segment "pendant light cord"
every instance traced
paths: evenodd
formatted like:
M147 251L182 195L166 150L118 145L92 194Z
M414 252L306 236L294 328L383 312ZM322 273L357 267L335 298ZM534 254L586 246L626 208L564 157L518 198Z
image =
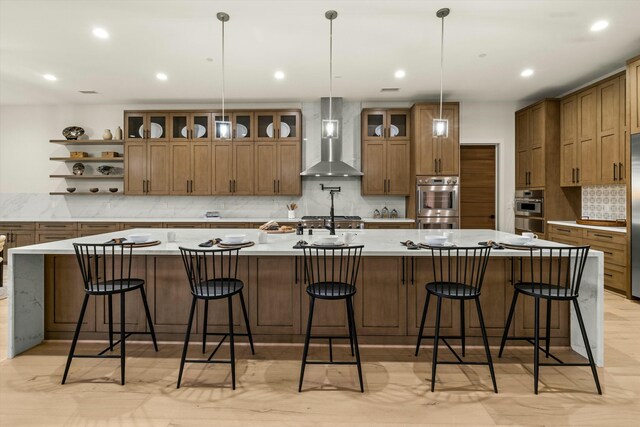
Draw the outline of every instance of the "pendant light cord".
M225 22L223 19L222 24L222 121L225 121Z
M439 111L440 120L442 120L443 106L443 69L444 47L444 15L441 19L442 23L441 30L441 60L440 69L441 73L440 80L440 113Z
M329 121L332 122L332 89L333 81L332 83L333 78L332 76L333 64L332 60L333 56L333 19L330 19L330 59L329 63L330 79L330 86L329 109Z

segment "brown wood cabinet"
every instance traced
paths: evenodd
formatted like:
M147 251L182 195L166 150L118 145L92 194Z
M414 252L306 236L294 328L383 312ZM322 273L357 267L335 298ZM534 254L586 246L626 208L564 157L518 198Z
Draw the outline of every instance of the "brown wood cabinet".
M38 222L36 225L35 244L44 243L69 239L76 238L77 236L77 222Z
M176 195L210 195L212 182L211 173L212 165L211 158L212 146L210 142L194 141L190 141L174 141L170 142L170 181L169 194Z
M561 146L560 157L561 155L560 185L566 187L580 185L576 180L576 170L578 167L578 161L579 157L578 150L579 145L577 141L577 95L572 95L562 99L560 104L561 128Z
M624 104L625 96L624 92L625 84L624 75L604 82L596 87L597 129L597 156L598 164L596 177L599 184L617 184L625 182L623 168L626 161L624 155L626 151L624 142L625 124L625 108Z
M364 224L366 229L412 229L416 228L415 222L367 222Z
M439 117L439 103L418 103L413 106L411 110L412 127L411 150L411 156L415 164L411 166L415 171L415 175L451 175L455 176L459 174L459 103L443 103L443 118L449 120L448 137L433 137L433 120Z
M278 141L301 142L301 112L297 111L260 111L254 112L256 130L254 140L266 142L273 141Z
M169 119L170 113L165 111L125 111L125 129L124 131L125 141L149 140L152 141L163 141L165 142L169 140Z
M628 135L631 135L640 133L640 55L627 62L626 80L627 82L627 100L626 104L628 129Z
M169 131L169 141L203 141L210 142L212 139L212 113L208 112L170 112Z
M284 141L282 142L257 142L255 150L255 194L260 195L297 195L301 194L301 146L300 142Z
M4 247L4 263L8 263L8 250L14 248L24 246L33 245L35 242L35 223L31 222L0 222L0 235L5 235L6 239Z
M160 141L154 141L142 142L137 141L125 143L125 169L124 190L125 194L134 195L164 195L169 194L170 174L170 160L171 152L169 143Z

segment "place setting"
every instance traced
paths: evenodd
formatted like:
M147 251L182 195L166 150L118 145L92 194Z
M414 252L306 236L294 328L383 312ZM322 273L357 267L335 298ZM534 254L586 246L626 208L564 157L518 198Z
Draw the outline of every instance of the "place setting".
M107 244L123 244L130 245L135 248L148 247L160 245L161 241L156 239L152 239L151 234L131 234L126 237L118 238L114 238L104 243Z
M453 247L457 246L452 242L453 234L454 233L449 232L442 234L430 234L423 237L424 242L420 242L416 243L411 240L407 240L399 243L404 246L409 250L430 249L435 247L438 248Z
M254 246L255 242L248 240L246 234L228 234L221 238L216 238L208 240L198 245L200 247L211 247L216 246L220 248L226 249L230 249L243 248Z
M520 235L513 235L506 239L506 242L497 242L490 240L477 243L482 246L490 246L494 249L499 250L507 249L522 250L527 250L532 247L536 246L536 241L539 237L534 233L529 232L525 232Z

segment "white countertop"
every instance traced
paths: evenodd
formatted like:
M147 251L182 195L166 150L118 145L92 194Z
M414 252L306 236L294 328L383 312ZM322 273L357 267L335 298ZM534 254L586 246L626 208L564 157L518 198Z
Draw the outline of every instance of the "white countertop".
M182 222L189 223L198 223L219 222L228 223L249 222L253 223L264 222L271 220L278 222L297 222L302 219L298 217L292 219L283 217L277 218L253 217L255 218L245 217L229 217L211 218L199 217L177 218L173 217L169 218L138 217L132 218L98 217L82 218L84 217L70 218L38 218L0 218L0 222L119 222L117 223L155 222L178 223ZM378 218L362 218L363 222L368 223L414 223L415 219L405 218L386 219Z
M176 232L177 242L167 243L167 229L143 229L129 230L21 247L10 250L9 255L22 254L74 254L72 243L103 243L115 237L121 238L130 234L147 233L151 235L152 240L161 240L161 245L134 249L135 253L141 255L180 255L178 247L198 248L198 244L216 237L223 237L227 234L246 234L248 239L257 243L253 246L241 249L240 254L246 256L290 256L301 255L301 250L291 248L298 240L303 239L310 243L321 233L329 233L323 230L315 230L313 236L299 236L294 233L286 234L269 234L267 244L258 244L258 229L171 229ZM409 250L400 244L401 241L412 240L416 242L424 241L424 237L429 234L442 234L435 230L397 229L399 230L357 230L357 236L354 244L364 244L363 256L426 256L431 253L427 250ZM459 246L477 246L478 242L490 240L507 243L513 234L490 230L453 230L453 243ZM524 253L522 251L505 249L492 251L492 256L511 256ZM556 247L567 246L562 244L538 239L535 244ZM602 252L590 251L591 256L602 256ZM338 231L338 235L344 234Z
M618 227L598 226L578 224L574 221L547 221L548 224L573 227L590 229L604 231L622 233L626 234L627 230L626 227Z

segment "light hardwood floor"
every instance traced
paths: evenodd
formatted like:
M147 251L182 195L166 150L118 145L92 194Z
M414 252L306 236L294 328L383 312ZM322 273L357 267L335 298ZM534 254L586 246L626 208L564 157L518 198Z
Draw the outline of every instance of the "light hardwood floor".
M428 391L431 369L429 344L416 359L410 347L362 347L366 393L357 392L357 376L354 367L308 366L303 393L296 392L302 347L286 345L257 345L257 355L251 356L246 345L239 346L237 367L238 383L235 392L230 389L229 367L225 365L187 366L181 390L175 388L181 345L163 344L157 355L149 344L128 344L127 385L118 385L119 367L117 360L74 360L66 386L60 384L69 342L47 342L14 359L0 361L0 425L99 425L140 426L213 425L249 426L264 425L408 425L412 424L523 425L637 425L640 414L640 305L606 292L605 305L605 346L606 368L599 370L605 396L597 396L589 369L580 367L541 367L541 395L534 395L532 385L532 348L508 348L504 359L495 359L499 394L492 393L487 367L438 366L436 393ZM6 354L7 299L0 302L0 352ZM326 348L315 346L312 357L327 356ZM98 349L97 344L82 344L80 351ZM467 352L481 359L482 351L474 349ZM193 346L191 355L196 356L199 347ZM449 357L445 348L441 347L441 356ZM570 351L559 351L571 359ZM347 355L344 346L337 353Z

